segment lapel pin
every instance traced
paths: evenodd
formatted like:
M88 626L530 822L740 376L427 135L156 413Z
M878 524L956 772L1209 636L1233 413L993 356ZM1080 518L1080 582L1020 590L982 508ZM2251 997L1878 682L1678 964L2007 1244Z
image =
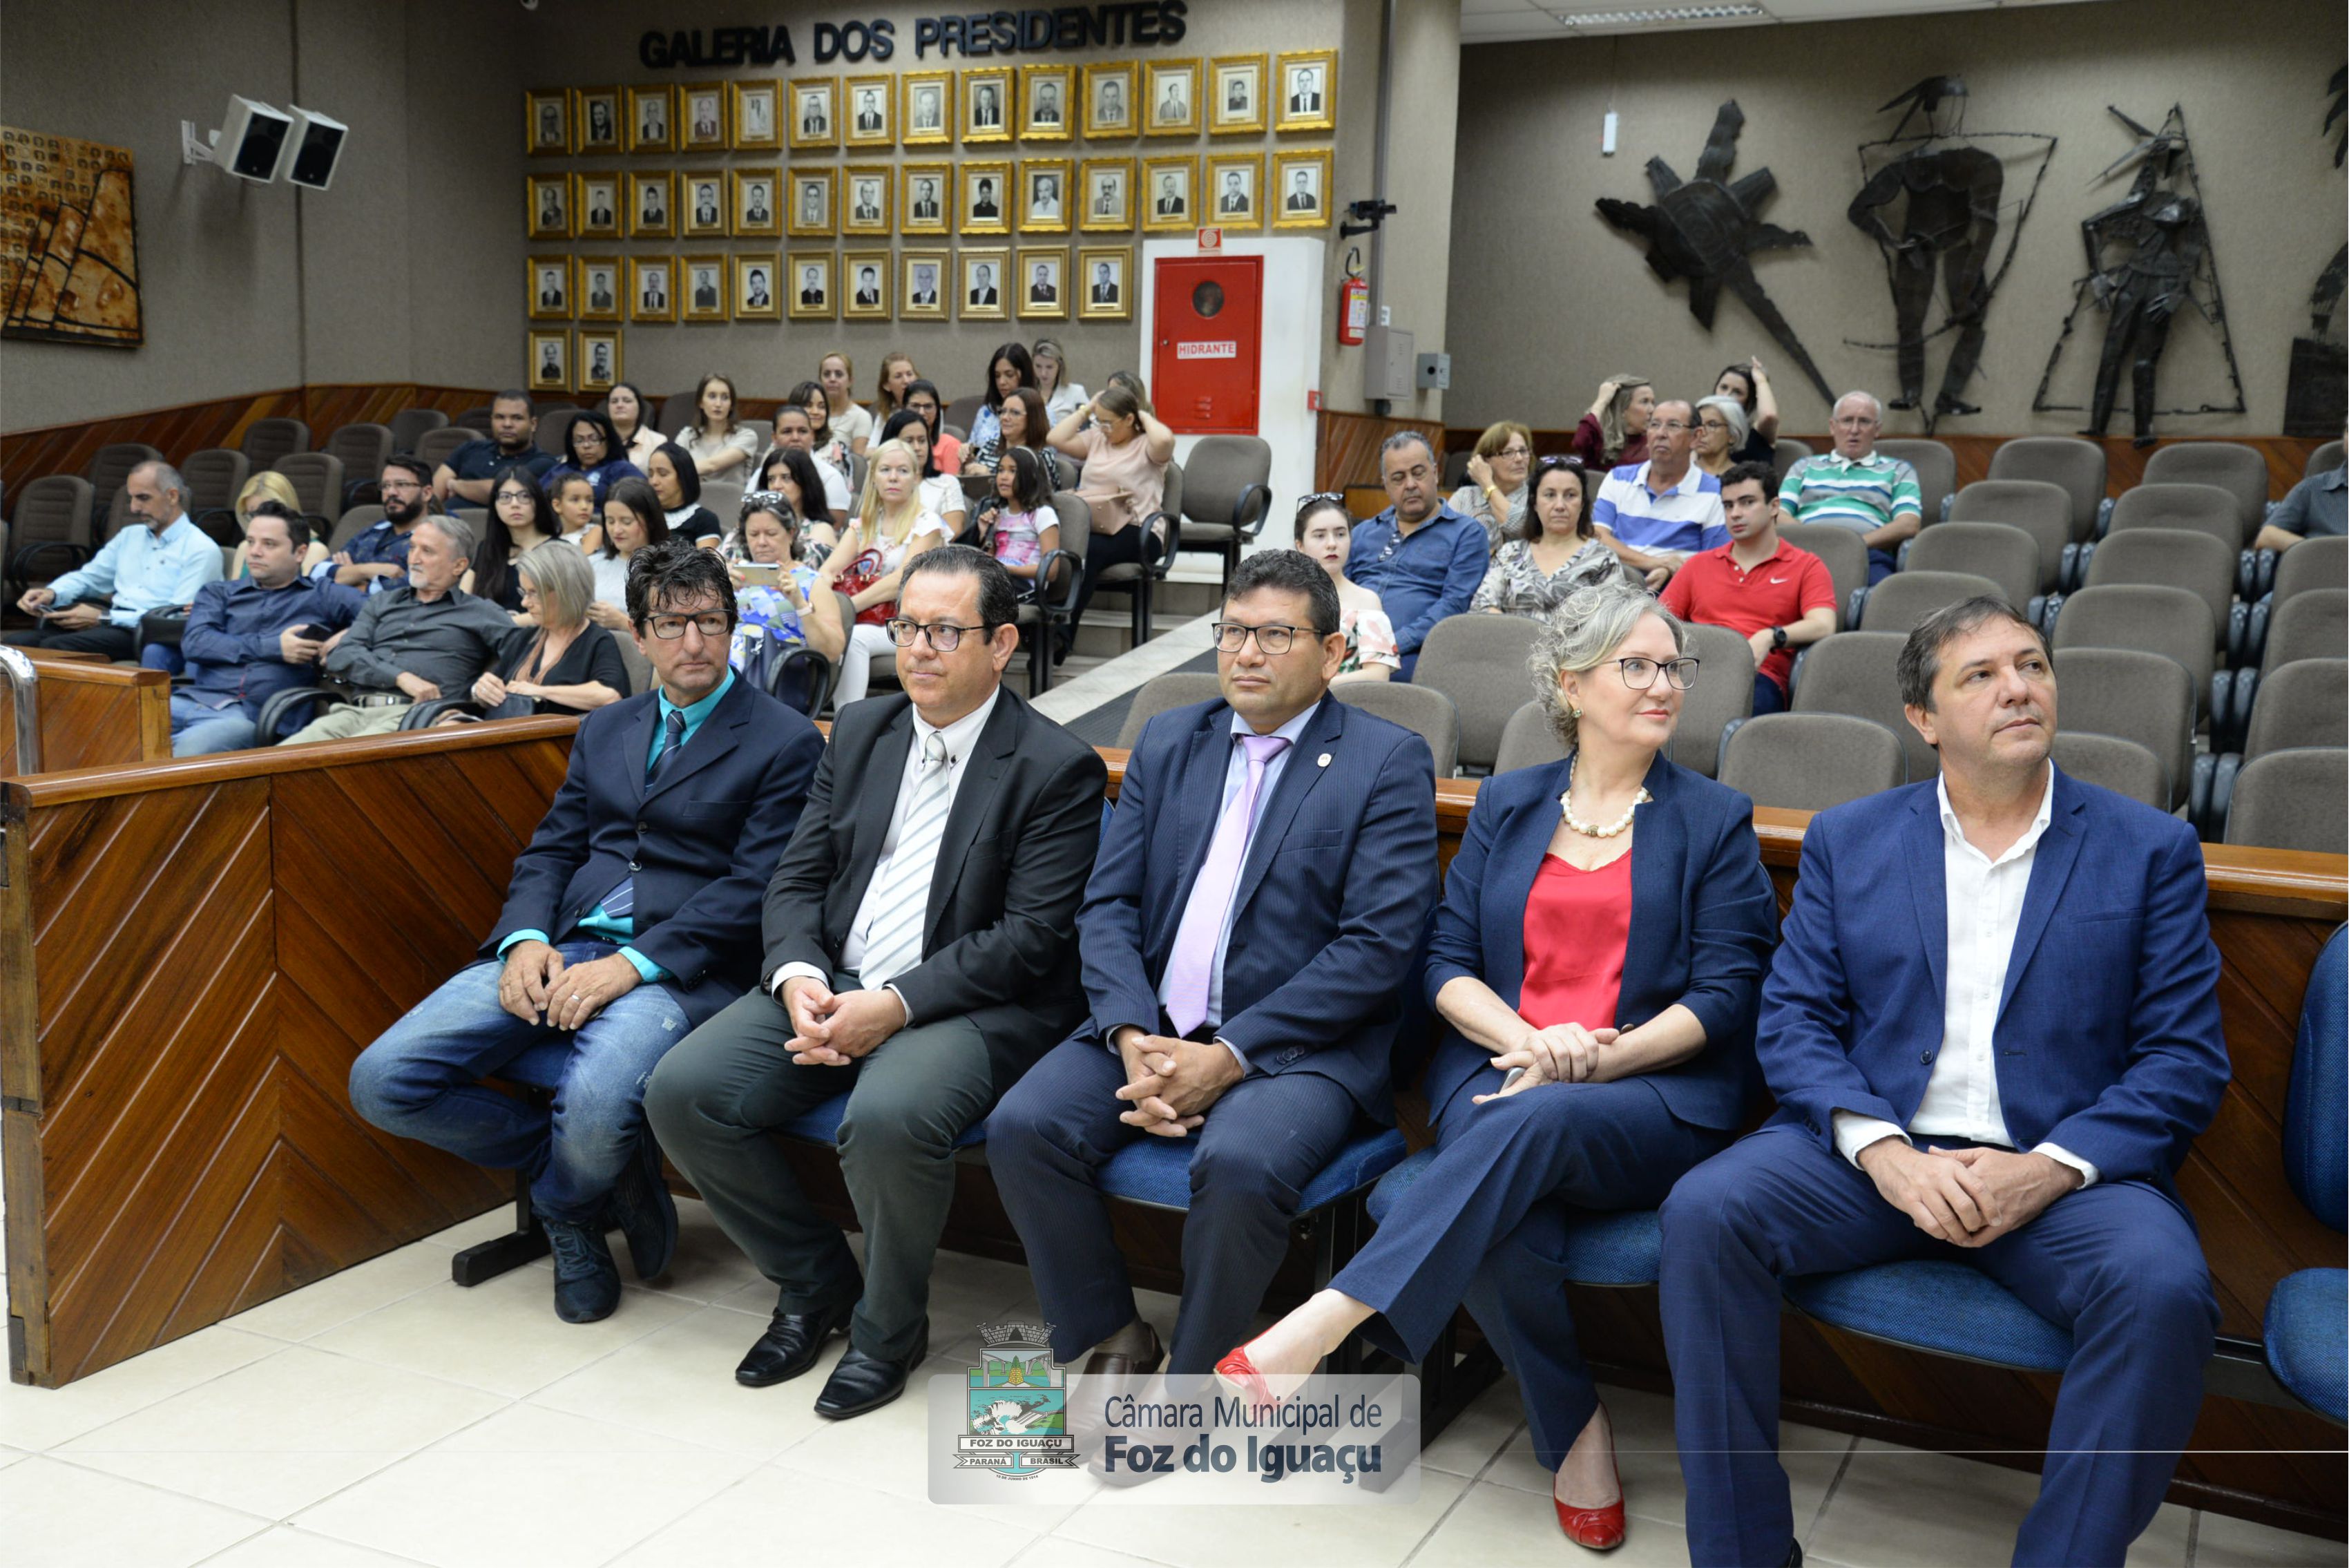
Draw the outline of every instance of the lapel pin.
M1317 765L1321 768L1326 768L1330 766L1332 759L1330 753L1325 752L1319 755Z

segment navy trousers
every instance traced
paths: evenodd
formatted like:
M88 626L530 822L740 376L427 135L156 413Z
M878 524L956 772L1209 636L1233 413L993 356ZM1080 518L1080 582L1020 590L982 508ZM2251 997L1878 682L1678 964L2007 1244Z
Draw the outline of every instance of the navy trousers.
M1225 1353L1250 1339L1262 1298L1284 1255L1302 1189L1343 1144L1358 1114L1350 1095L1336 1082L1308 1072L1242 1078L1210 1107L1202 1125L1188 1136L1190 1191L1183 1243L1184 1291L1165 1370L1178 1374L1207 1374ZM1121 1059L1097 1043L1071 1039L1047 1054L1002 1098L988 1123L988 1158L999 1195L1021 1238L1058 1361L1070 1362L1136 1318L1138 1309L1097 1178L1102 1166L1130 1141L1151 1136L1117 1119L1130 1106L1113 1096L1126 1080Z
M1442 1114L1437 1160L1417 1182L1403 1191L1371 1241L1333 1280L1332 1287L1376 1310L1362 1332L1374 1343L1409 1362L1423 1361L1440 1332L1464 1300L1518 1383L1543 1466L1555 1470L1596 1410L1598 1395L1579 1349L1565 1297L1567 1241L1576 1211L1653 1208L1684 1172L1728 1145L1730 1134L1692 1126L1673 1117L1654 1088L1637 1077L1611 1083L1551 1084L1479 1106L1472 1096L1496 1092L1505 1075L1495 1067L1468 1079Z
M1783 1563L1794 1532L1786 1476L1778 1462L1780 1278L1922 1256L1958 1258L1980 1268L2045 1318L2072 1330L2076 1345L2054 1408L2039 1497L2019 1529L2014 1563L2116 1568L2156 1512L2200 1407L2203 1365L2211 1354L2219 1313L2197 1234L2178 1205L2142 1182L2101 1182L2059 1199L2032 1222L1981 1248L1961 1249L1929 1237L1879 1196L1868 1177L1800 1129L1772 1127L1752 1136L1684 1177L1663 1206L1661 1307L1674 1388L1677 1446L1688 1491L1686 1523L1692 1565Z

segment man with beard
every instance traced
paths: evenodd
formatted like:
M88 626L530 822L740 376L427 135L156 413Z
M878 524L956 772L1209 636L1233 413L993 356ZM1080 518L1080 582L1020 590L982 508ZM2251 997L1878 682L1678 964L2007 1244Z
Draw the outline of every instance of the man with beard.
M405 585L410 533L425 514L430 483L421 461L409 454L398 454L387 460L378 482L384 518L356 535L313 575L368 595Z

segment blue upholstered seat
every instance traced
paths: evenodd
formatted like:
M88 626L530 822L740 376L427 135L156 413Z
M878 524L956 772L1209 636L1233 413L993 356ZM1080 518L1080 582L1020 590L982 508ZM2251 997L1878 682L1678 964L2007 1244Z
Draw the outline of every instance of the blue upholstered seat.
M1600 1286L1635 1286L1655 1283L1660 1272L1661 1234L1657 1211L1642 1210L1578 1214L1571 1225L1565 1257L1568 1280L1579 1284ZM1420 1179L1435 1162L1434 1149L1421 1150L1389 1172L1371 1194L1367 1206L1373 1221L1382 1221L1401 1193Z
M2268 1360L2279 1381L2310 1407L2337 1422L2349 1421L2349 1336L2344 1336L2344 1323L2349 1323L2349 1269L2307 1269L2289 1275L2273 1289L2264 1316L2263 1334Z
M784 1124L780 1130L787 1136L827 1146L837 1146L839 1127L845 1115L849 1096L844 1092ZM955 1147L963 1148L984 1143L986 1137L986 1120L982 1118L957 1138Z
M1170 1209L1187 1210L1189 1203L1189 1164L1195 1142L1144 1136L1126 1145L1102 1168L1101 1188L1110 1197ZM1407 1147L1402 1134L1393 1128L1358 1130L1340 1148L1331 1162L1304 1186L1298 1212L1312 1211L1375 1181L1403 1160Z
M2062 1371L2075 1351L2071 1334L2039 1316L2007 1289L1969 1264L1946 1259L1918 1259L1875 1265L1845 1272L1788 1277L1783 1286L1786 1298L1805 1313L1837 1327L1932 1353L2032 1370Z

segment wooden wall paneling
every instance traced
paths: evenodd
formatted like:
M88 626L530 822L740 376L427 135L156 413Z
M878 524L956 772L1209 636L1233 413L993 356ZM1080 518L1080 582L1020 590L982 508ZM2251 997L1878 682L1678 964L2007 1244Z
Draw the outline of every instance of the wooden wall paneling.
M45 772L161 760L170 757L169 675L161 670L131 668L92 659L44 659L35 660L39 680L36 691ZM13 688L0 681L0 777L16 773L16 724Z
M1315 490L1338 491L1359 485L1377 486L1381 483L1378 455L1381 443L1390 436L1408 430L1423 435L1441 451L1447 433L1436 421L1386 419L1370 415L1323 410L1318 418Z

